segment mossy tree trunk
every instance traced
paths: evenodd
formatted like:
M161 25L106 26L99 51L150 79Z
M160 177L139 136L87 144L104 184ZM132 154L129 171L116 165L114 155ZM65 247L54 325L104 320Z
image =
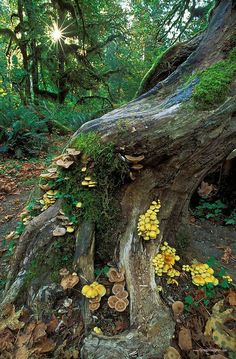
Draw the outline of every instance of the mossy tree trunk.
M115 247L118 242L119 252L118 264L125 268L127 287L129 292L131 329L121 335L111 337L88 335L85 339L81 354L83 358L103 359L114 358L150 358L160 356L169 344L173 334L174 326L169 311L163 303L156 289L154 272L151 261L161 242L165 240L174 245L176 232L180 224L188 220L189 202L192 194L206 174L214 170L236 146L236 101L235 70L231 71L232 77L227 81L228 86L222 98L222 87L214 88L216 103L207 103L207 109L202 110L202 101L200 106L196 96L197 86L201 86L201 76L198 72L193 80L186 83L186 79L195 72L205 69L211 74L211 66L222 59L222 74L228 65L232 67L232 50L235 45L234 38L235 34L236 12L235 1L222 0L217 5L210 20L208 29L202 35L199 45L180 66L164 80L156 84L154 88L133 102L98 119L86 124L74 135L74 139L82 133L95 131L104 142L113 142L121 155L144 155L143 168L136 180L122 189L122 219L120 225L121 230L118 238L112 238ZM159 215L161 233L157 240L145 242L138 237L136 228L139 215L144 212L154 199L160 199L162 206ZM90 246L88 246L90 268L92 255ZM11 286L5 296L9 298ZM218 97L222 102L218 103Z

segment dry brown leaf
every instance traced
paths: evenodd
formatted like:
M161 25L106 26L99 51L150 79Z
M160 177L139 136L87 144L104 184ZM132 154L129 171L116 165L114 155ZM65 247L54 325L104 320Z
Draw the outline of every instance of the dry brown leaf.
M30 339L32 334L30 333L22 333L24 334L20 334L17 338L17 345L18 347L22 347L25 343L26 345Z
M214 187L211 183L210 185L206 182L202 181L200 187L198 189L198 193L200 197L205 198L209 197L209 196L215 188Z
M72 273L67 275L62 278L61 283L60 283L64 290L71 288L72 288L79 282L79 278L77 274L76 273Z
M51 319L47 325L47 332L50 333L54 333L56 328L57 328L59 322L56 316L55 317L54 313Z
M230 289L229 295L228 296L229 304L232 306L236 306L236 292Z
M46 339L42 339L39 343L37 343L35 347L34 345L33 352L36 353L47 353L53 351L56 345L51 339L45 338Z
M8 328L12 330L18 330L22 328L22 327L26 324L18 320L21 314L22 310L21 308L19 311L15 312L15 308L13 305L11 308L11 313L9 310L7 313L7 317L0 319L0 331L5 330L3 329ZM8 309L10 310L9 307ZM5 312L4 313L5 315Z
M178 344L181 349L185 351L188 351L192 349L192 339L190 330L188 328L182 327L179 332L178 340Z
M47 333L46 332L47 327L45 323L41 322L38 322L33 332L33 337L34 341L38 341L39 340L43 337L45 337Z
M23 346L19 348L16 353L15 359L28 359L29 357L29 353L28 349L24 346Z
M11 351L14 347L15 338L13 334L9 329L5 329L4 331L0 332L0 352L4 351L5 350Z

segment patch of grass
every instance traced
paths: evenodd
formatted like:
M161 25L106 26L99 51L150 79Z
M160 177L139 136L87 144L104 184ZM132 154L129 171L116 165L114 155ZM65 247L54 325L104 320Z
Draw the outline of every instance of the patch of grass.
M215 105L222 103L226 98L228 94L230 85L232 82L236 73L236 47L230 53L227 59L219 61L197 75L197 78L199 75L199 83L195 87L193 91L193 100L196 108L200 110L205 110L210 108Z

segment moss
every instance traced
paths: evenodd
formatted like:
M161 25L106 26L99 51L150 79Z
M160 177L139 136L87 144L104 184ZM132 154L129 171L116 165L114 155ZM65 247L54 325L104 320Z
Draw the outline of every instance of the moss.
M85 220L95 223L96 227L96 237L97 243L105 243L107 238L111 243L110 238L118 225L118 219L120 215L120 206L118 196L119 190L128 175L129 171L128 166L120 159L116 153L114 144L110 143L103 143L96 134L91 133L81 134L70 143L70 146L81 150L82 156L87 155L89 159L86 172L80 171L84 166L79 158L69 170L61 169L60 176L56 181L55 185L59 192L59 197L63 198L63 203L62 207L65 213L70 219L74 223L78 224ZM88 188L80 185L85 176L89 176L97 182L97 186L93 188ZM77 202L82 202L82 208L79 209L75 206Z
M227 59L222 60L211 66L207 69L201 72L195 77L199 77L199 83L195 87L193 93L193 99L195 107L200 110L204 110L209 109L223 102L226 98L229 92L230 85L232 82L236 73L236 47L230 53Z
M60 276L59 272L61 268L65 267L69 270L73 270L72 269L74 254L74 242L69 234L65 237L61 237L56 240L51 246L48 250L46 254L39 254L31 263L27 271L25 279L25 287L27 287L33 282L31 281L37 280L39 283L49 279L50 281L58 283L60 280Z

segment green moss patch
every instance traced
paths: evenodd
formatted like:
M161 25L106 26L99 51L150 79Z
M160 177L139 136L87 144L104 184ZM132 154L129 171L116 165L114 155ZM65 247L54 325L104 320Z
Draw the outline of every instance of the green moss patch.
M230 85L232 82L236 73L236 47L230 53L227 59L219 61L205 70L200 73L199 76L200 81L195 87L193 93L193 100L196 108L201 110L205 110L210 108L223 102L226 98L229 92Z
M61 169L59 178L54 182L54 186L58 191L58 197L63 198L63 203L62 208L66 216L77 226L84 221L95 223L96 229L96 243L104 244L106 241L112 243L111 237L114 235L115 229L118 225L120 215L119 190L129 174L129 168L118 156L112 143L103 143L97 135L92 133L81 134L70 143L70 147L81 150L81 155L69 169ZM83 179L88 176L97 183L95 187L89 188L82 185ZM81 170L85 166L83 161L86 157L86 173ZM77 208L75 204L79 202L82 202L82 208Z

